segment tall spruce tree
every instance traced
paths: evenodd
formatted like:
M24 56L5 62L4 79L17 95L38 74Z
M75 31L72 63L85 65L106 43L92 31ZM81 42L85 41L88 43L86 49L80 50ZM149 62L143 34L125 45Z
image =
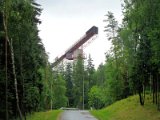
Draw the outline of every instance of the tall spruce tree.
M68 106L71 107L72 107L74 103L73 98L74 97L73 94L73 84L72 71L72 64L71 63L67 63L65 73L66 89L68 89L66 91L66 95L68 98Z

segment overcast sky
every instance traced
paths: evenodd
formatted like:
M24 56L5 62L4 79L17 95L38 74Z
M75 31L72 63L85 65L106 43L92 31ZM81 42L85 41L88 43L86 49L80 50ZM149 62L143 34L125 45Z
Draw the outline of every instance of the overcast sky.
M49 53L49 61L52 62L54 61L55 57L62 55L66 50L67 49L84 35L86 31L92 27L94 25L98 27L99 29L99 33L97 38L84 49L84 51L86 55L91 54L91 56L96 67L105 60L105 55L104 53L108 51L110 47L110 42L108 42L107 38L106 40L105 33L103 32L105 24L103 21L105 18L104 14L105 15L109 11L113 12L115 17L116 17L117 21L121 22L122 16L121 4L121 0L37 0L37 3L41 4L41 8L43 9L42 13L40 17L42 23L39 27L40 31L39 35L41 37L47 52Z

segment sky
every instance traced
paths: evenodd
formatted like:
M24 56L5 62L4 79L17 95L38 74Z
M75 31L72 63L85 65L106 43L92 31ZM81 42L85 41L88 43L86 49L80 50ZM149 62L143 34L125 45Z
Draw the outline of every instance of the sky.
M84 50L86 58L90 53L93 60L93 63L97 68L99 64L104 63L105 59L105 53L110 49L111 45L111 43L107 40L106 35L104 32L104 27L106 23L102 21L107 18L105 16L109 10L110 11L115 14L114 15L116 19L120 24L122 20L122 15L121 0L36 0L36 2L40 4L42 9L43 9L40 18L42 22L38 27L40 31L39 35L41 38L47 52L49 56L49 60L50 62L54 62L54 61L57 56L60 57L64 52L84 35L86 31L90 29L93 25L97 26L99 30L99 34Z

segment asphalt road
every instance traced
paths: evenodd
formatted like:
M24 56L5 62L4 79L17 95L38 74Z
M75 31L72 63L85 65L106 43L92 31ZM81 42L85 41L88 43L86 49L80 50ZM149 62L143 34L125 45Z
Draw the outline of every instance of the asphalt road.
M98 120L92 116L88 111L84 110L67 110L63 112L60 118L60 120Z

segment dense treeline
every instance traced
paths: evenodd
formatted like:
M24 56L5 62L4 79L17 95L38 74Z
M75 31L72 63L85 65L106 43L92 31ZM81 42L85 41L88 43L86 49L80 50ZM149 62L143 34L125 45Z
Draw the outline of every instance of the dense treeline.
M56 80L54 77L55 76L50 64L48 61L48 57L46 53L42 42L38 35L38 30L37 25L41 23L38 17L41 13L41 9L39 4L38 4L33 0L16 0L12 1L8 0L1 0L0 3L0 99L0 119L13 119L18 117L21 119L25 118L26 114L32 112L41 110L45 110L55 108L59 108L59 106L63 106L64 102L61 103L60 99L65 93L65 84L60 75ZM57 92L57 89L61 90L61 94ZM63 99L66 99L65 95Z
M67 68L66 72L70 71L66 79L67 85L67 97L69 98L69 102L71 106L83 108L83 102L86 108L92 107L97 108L101 108L110 104L118 100L125 98L130 95L137 94L139 95L141 105L145 105L145 94L148 93L153 96L153 103L157 104L157 108L160 109L160 105L159 86L160 88L159 75L160 77L159 70L160 60L159 56L160 46L159 47L160 16L158 13L160 12L160 2L156 0L124 0L123 5L123 13L124 17L121 25L119 25L114 16L112 12L108 12L104 21L106 24L105 29L106 37L112 44L110 51L106 53L106 59L105 63L100 65L96 71L93 67L91 58L89 58L87 66L85 65L83 59L81 63L78 59L73 65L72 70L67 64Z
M96 81L95 70L94 66L92 62L91 56L89 56L88 61L84 61L84 59L79 56L74 62L70 63L71 62L64 64L66 65L60 64L56 69L54 68L57 73L62 76L63 80L65 80L66 90L67 103L66 106L69 107L76 107L81 109L85 109L89 108L89 103L88 105L89 100L89 96L88 95L89 91L92 87L92 86L96 84ZM65 107L64 105L63 107Z
M98 109L111 104L116 101L125 98L130 95L139 94L140 102L141 106L145 104L145 94L148 93L153 96L153 103L157 104L157 108L160 109L160 100L159 91L160 83L159 79L160 73L159 74L160 57L159 59L160 51L160 46L159 42L160 36L160 15L158 14L160 11L160 1L156 0L124 0L123 7L123 12L124 18L121 25L118 24L112 12L108 12L104 21L106 25L105 28L106 37L112 44L110 51L105 54L106 60L104 64L100 64L96 70L93 64L93 61L90 55L86 61L80 57L72 63L61 64L53 69L48 61L48 57L42 42L38 35L38 30L37 25L42 22L37 18L41 13L40 5L33 0L16 0L12 1L8 0L1 0L0 3L0 99L0 119L15 119L18 117L21 119L25 118L26 114L36 111L52 109L58 109L65 106L72 107L77 107L81 109L87 109L91 107Z
M110 51L106 53L106 61L104 65L99 66L97 73L101 74L99 81L103 81L103 84L97 86L103 91L104 101L105 105L111 104L117 100L121 99L133 94L139 94L140 102L141 106L145 104L145 94L150 93L153 97L153 103L157 104L157 108L160 109L160 104L159 89L160 85L159 78L159 60L160 62L159 55L159 50L160 48L159 39L160 23L159 25L160 17L159 13L160 11L160 1L154 0L124 0L123 7L123 12L124 18L122 24L118 25L117 21L116 21L112 12L108 12L104 21L106 23L105 30L107 39L111 41L112 45ZM101 71L101 73L98 72Z
M107 39L111 41L112 45L110 51L106 53L106 60L105 64L99 67L97 71L103 70L104 74L104 84L99 86L104 92L103 96L106 105L110 104L117 100L121 99L133 94L139 94L140 102L141 106L145 104L145 94L150 93L153 97L153 103L157 104L157 108L160 109L160 104L159 89L160 85L159 80L159 47L160 49L159 42L159 37L160 25L158 21L160 20L160 15L157 13L160 12L160 1L154 0L155 1L147 0L124 0L123 7L123 13L124 17L123 22L120 27L114 17L113 13L109 12L107 13L105 22L106 22L105 30L107 37Z

